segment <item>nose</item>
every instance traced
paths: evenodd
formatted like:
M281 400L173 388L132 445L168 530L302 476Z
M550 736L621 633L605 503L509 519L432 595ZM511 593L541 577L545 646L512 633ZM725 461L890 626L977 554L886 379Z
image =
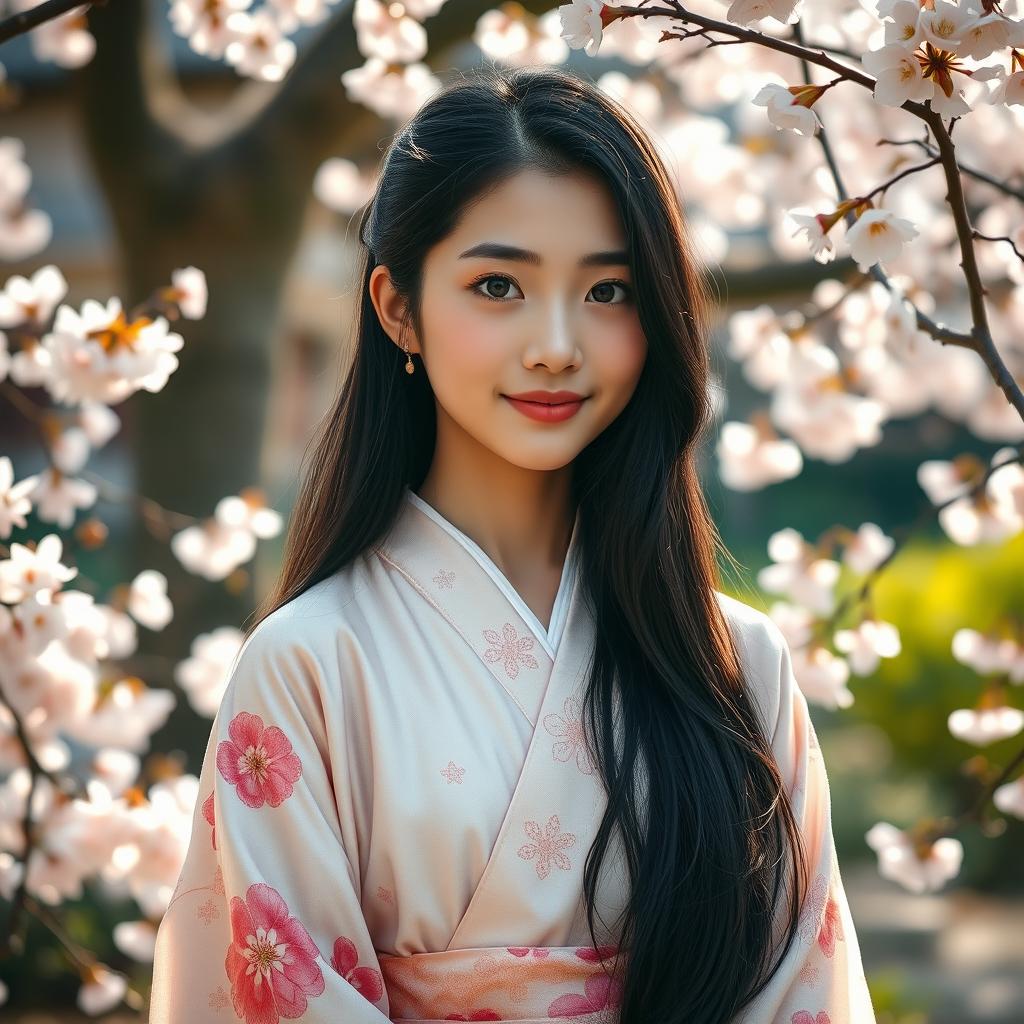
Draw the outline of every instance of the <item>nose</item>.
M576 340L576 333L568 317L557 310L549 319L546 325L539 328L537 333L525 349L523 362L526 368L544 366L552 372L557 372L581 364L582 352Z

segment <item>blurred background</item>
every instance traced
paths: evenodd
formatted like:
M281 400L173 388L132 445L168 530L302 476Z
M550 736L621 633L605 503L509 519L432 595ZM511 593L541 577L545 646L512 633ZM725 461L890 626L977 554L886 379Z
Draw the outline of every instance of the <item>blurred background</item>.
M110 529L107 544L74 552L82 573L104 595L144 567L165 572L176 615L166 629L142 636L136 658L139 677L180 695L174 711L152 738L149 778L177 769L198 773L211 721L190 707L172 673L198 634L242 622L277 570L284 533L261 543L254 561L213 584L186 573L168 549L176 517L207 516L222 496L261 485L268 505L288 517L305 444L335 392L350 338L357 245L351 213L373 181L380 155L400 121L351 98L339 76L361 63L347 3L331 13L337 24L300 27L293 34L300 58L283 85L244 79L229 64L200 55L171 28L167 4L146 0L90 10L87 23L98 44L92 60L75 69L38 59L25 35L0 46L7 79L0 135L21 139L32 176L30 203L51 216L53 237L36 254L4 261L4 279L55 263L68 281L67 305L119 295L127 308L165 284L174 268L194 265L206 273L210 299L204 319L175 325L185 339L180 366L160 394L139 393L118 407L122 430L89 464L106 484L94 512ZM743 579L726 578L724 589L767 610L774 598L757 590L756 572L768 563L767 538L788 525L812 540L833 525L877 524L887 534L921 523L875 587L874 612L899 627L903 650L869 677L853 679L854 704L843 711L811 705L829 773L840 861L880 1024L1021 1024L1024 1012L1024 823L1008 815L1000 836L967 827L963 871L941 892L916 895L881 877L864 833L880 819L906 826L924 817L955 813L970 803L979 785L967 765L976 751L950 734L946 716L976 700L977 674L950 656L951 635L964 626L984 631L1009 611L1024 612L1024 534L995 545L964 547L951 543L932 517L915 473L920 462L974 452L986 460L993 444L937 410L886 422L882 441L838 465L808 457L798 477L748 493L725 488L710 444L705 461L706 492L725 542L743 567ZM597 59L567 49L550 58L615 89L641 78L659 89L651 129L674 155L681 196L718 297L714 350L724 420L747 420L765 401L727 352L730 315L763 305L782 313L803 307L820 280L851 281L858 271L847 259L823 266L797 247L781 248L766 217L716 208L733 171L715 160L706 132L716 118L752 164L791 161L797 178L806 170L803 146L753 112L711 95L693 119L692 90L711 89L697 69L685 87L668 61L656 73L608 45ZM33 924L24 957L0 963L10 995L0 1017L15 1023L87 1019L74 1008L79 983L52 933ZM428 24L431 46L425 62L440 81L499 57L480 35L489 4L452 0ZM60 908L69 939L96 951L146 991L149 964L131 961L111 940L114 925L139 913L94 885ZM11 401L0 399L0 436L21 478L47 465L36 428ZM1010 738L984 749L992 764L1006 764L1018 749ZM505 18L526 18L553 5L505 5ZM52 529L33 521L25 537L39 538ZM642 114L644 93L624 93Z

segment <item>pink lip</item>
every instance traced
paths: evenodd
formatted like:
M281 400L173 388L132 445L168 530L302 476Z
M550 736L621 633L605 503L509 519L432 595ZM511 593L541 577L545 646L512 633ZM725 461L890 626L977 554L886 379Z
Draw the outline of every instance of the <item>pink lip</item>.
M538 390L532 390L505 396L522 401L539 402L550 404L557 404L580 401L587 397L580 394L567 390L550 391Z
M583 404L584 398L573 401L564 401L556 403L524 400L505 395L506 400L516 409L531 419L543 422L560 422L568 419L575 415Z

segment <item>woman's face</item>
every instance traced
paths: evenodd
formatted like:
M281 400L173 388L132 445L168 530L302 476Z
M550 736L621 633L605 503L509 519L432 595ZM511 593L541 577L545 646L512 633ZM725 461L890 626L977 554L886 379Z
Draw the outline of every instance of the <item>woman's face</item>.
M453 232L427 253L423 275L422 336L404 335L410 351L419 352L438 405L438 444L479 444L507 462L524 469L551 470L565 466L616 418L634 393L648 350L634 301L622 227L612 198L600 181L578 173L553 176L531 169L518 173L467 210ZM507 398L523 392L573 391L583 398L574 414L560 419L536 419ZM374 268L370 290L385 330L398 344L401 307L383 267ZM492 251L495 245L517 249L536 256Z

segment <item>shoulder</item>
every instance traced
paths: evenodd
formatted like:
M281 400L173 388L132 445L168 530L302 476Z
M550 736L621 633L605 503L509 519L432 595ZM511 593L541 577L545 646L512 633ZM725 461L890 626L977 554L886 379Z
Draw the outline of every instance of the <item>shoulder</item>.
M772 737L776 728L782 701L788 697L784 689L788 684L787 660L789 656L787 642L780 628L768 614L739 599L716 590L716 596L736 643L747 691L758 703L768 736Z
M766 613L739 599L717 590L715 595L737 642L744 649L753 650L760 648L779 653L786 643L784 636L775 621Z
M249 690L285 685L294 697L304 693L321 701L326 690L336 690L336 679L346 670L342 660L352 656L359 648L359 637L364 633L359 624L363 618L358 599L367 587L360 558L350 566L336 572L315 584L263 617L245 637L231 665L229 685L234 689Z

